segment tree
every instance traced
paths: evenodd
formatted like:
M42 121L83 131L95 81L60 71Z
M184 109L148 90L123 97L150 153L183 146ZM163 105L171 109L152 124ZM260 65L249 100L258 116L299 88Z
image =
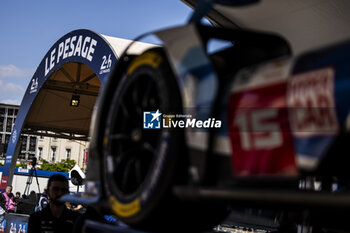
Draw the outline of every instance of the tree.
M68 172L75 166L76 162L76 161L69 159L65 159L67 160L61 160L60 162L52 163L49 162L45 160L42 160L42 164L40 165L40 169L42 170L53 171L64 172Z
M23 162L22 162L18 164L16 164L16 168L20 168L19 167L23 168L27 168L27 164ZM1 166L3 166L2 164Z

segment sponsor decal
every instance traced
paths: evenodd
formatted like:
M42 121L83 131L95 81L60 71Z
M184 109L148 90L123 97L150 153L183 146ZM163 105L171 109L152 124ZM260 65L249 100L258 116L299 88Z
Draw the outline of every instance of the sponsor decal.
M295 163L295 158L293 140L288 120L288 112L286 106L286 100L287 82L274 82L270 85L260 85L253 89L242 91L234 91L230 97L228 104L229 113L228 117L229 133L232 152L232 165L234 169L235 175L241 176L262 174L271 175L276 174L295 175L297 171Z
M38 78L34 78L30 81L32 82L30 89L30 94L35 93L37 92L38 88Z
M140 199L138 198L134 199L132 202L128 203L122 203L117 200L114 196L110 196L109 201L115 213L122 217L130 217L138 213L141 209Z
M17 138L17 130L15 129L12 135L12 143L15 143Z
M4 190L5 190L8 179L8 176L3 176L2 178L1 176L1 181L0 188Z
M102 74L107 73L111 71L111 68L113 63L111 58L111 54L107 55L109 56L104 55L102 58L102 61L99 74Z
M28 228L28 224L29 216L23 215L19 215L9 214L5 216L6 222L5 228L5 232L22 233L26 233Z
M73 56L79 56L85 58L91 62L93 59L93 57L97 43L97 41L89 36L75 35L76 36L69 37L60 43L48 53L50 55L45 58L45 76L54 68L55 64L57 64L61 61Z
M295 75L289 79L288 88L288 96L287 101L289 109L289 116L291 123L293 132L295 136L306 136L326 134L333 134L337 133L339 126L336 116L336 112L334 94L334 81L335 71L330 67Z
M0 227L0 233L4 233L5 232L6 224L6 219L5 219L1 222Z
M139 66L144 65L146 64L151 66L156 69L157 68L159 67L163 60L163 58L156 53L152 52L147 52L144 54L136 58L135 59L129 67L127 73L127 75L129 75L135 71Z
M23 168L19 167L21 168L18 168L18 172L21 173L29 173L29 169Z

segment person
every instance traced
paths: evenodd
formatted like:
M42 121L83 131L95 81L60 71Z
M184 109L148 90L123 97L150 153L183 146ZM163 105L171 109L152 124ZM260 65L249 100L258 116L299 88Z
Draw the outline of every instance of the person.
M4 229L3 222L5 218L5 214L6 212L4 208L3 209L2 205L0 205L0 231L3 232L2 230Z
M17 203L21 198L21 193L20 192L16 192L15 194L14 201Z
M75 211L77 211L81 214L84 214L86 210L86 208L81 204L75 203L71 203L67 202L66 204L67 208L71 209ZM70 194L73 195L73 193Z
M3 194L2 192L2 197L0 201L0 204L3 209L7 212L11 213L15 212L16 202L15 204L14 196L12 192L12 187L11 185L7 185L6 190Z
M68 194L68 181L66 177L62 175L58 174L54 174L49 178L47 186L47 194L49 201L48 205L40 211L34 213L30 215L28 223L28 233L32 233L49 232L57 233L62 232L67 233L72 232L75 220L79 217L80 213L67 209L64 203L59 200L63 195Z
M21 193L20 192L16 192L15 197L15 202L16 200L21 198L20 195L21 197Z
M14 199L16 207L15 212L17 212L17 208L20 206L21 202L21 193L20 192L16 192L15 195Z
M83 205L79 204L76 204L72 205L73 210L76 211L77 211L82 214L86 211L86 209Z
M35 208L35 212L43 210L48 204L49 203L48 198L46 192L47 194L47 190L45 189L43 193L41 195L36 207Z

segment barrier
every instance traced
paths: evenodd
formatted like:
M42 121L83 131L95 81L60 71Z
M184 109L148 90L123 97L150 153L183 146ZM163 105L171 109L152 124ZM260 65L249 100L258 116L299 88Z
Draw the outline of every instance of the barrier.
M20 214L12 213L5 213L5 217L4 221L0 224L0 233L26 233L28 228L28 225L29 215Z

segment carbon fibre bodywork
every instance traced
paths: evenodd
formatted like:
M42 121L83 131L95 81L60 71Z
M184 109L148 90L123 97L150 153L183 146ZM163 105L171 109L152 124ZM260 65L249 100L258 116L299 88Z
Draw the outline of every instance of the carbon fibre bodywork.
M303 211L327 207L337 211L339 216L350 208L350 198L347 193L349 182L348 166L350 159L346 156L349 152L349 106L350 44L347 39L321 47L305 50L294 56L288 39L274 33L244 29L216 28L195 23L142 35L135 41L147 41L150 37L155 43L154 48L135 54L132 48L136 43L131 43L120 59L99 98L93 120L86 191L106 203L114 213L133 225L150 218L144 216L155 210L161 201L150 200L150 195L165 197L165 188L178 199L195 202L199 200L230 204L243 207L275 208L284 210L288 207ZM149 108L139 108L136 112L154 111L155 115L162 112L159 146L152 148L155 157L150 164L150 170L137 188L126 194L112 185L119 156L124 159L122 144L115 150L110 150L114 145L113 137L120 137L116 125L127 125L128 119L124 116L121 122L113 122L117 115L119 100L131 85L129 80L146 76L144 67L152 70L152 77L161 76L161 81L169 85L160 85L170 96L166 103L178 103L181 108L172 113L172 106ZM142 128L142 119L138 119L137 130L131 129L131 141L137 144L148 129ZM208 122L209 127L199 127L194 123L184 123L184 127L169 123L177 118L189 118L196 121ZM214 41L224 42L225 47L210 52L210 44ZM165 61L170 70L159 72L159 64ZM186 178L180 182L169 182L178 175ZM168 173L172 173L162 188L160 183ZM182 153L176 161L171 152ZM168 161L182 165L173 168ZM219 127L212 127L219 121ZM146 85L139 90L148 89ZM172 141L174 137L181 140Z

